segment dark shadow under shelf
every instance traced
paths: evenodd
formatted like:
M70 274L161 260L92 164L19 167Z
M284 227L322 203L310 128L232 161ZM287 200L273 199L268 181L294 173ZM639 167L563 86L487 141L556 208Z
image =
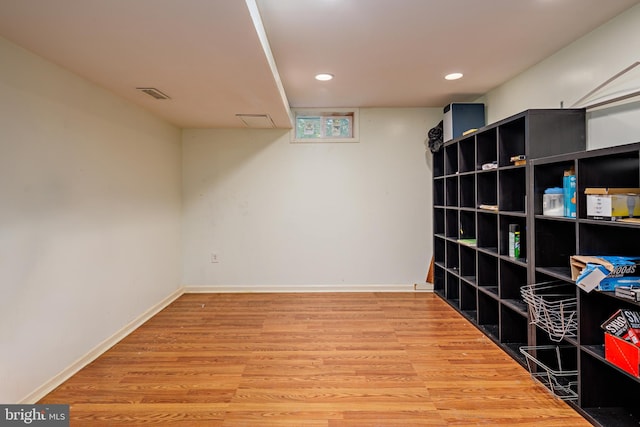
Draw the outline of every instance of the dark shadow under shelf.
M499 326L497 325L477 325L478 328L484 333L491 338L497 342L497 341L499 337Z
M560 216L553 216L540 214L536 214L534 215L535 219L545 220L552 221L558 221L571 222L575 223L576 222L576 218Z
M502 303L521 315L525 317L527 317L528 313L528 306L523 301L515 299L501 299Z
M565 281L572 281L571 276L571 271L569 266L565 267L536 267L536 271L558 279Z
M606 362L605 358L604 349L604 345L583 345L581 348L592 356L597 358L604 362Z
M517 217L526 217L526 213L523 211L514 211L498 210L499 214L502 215Z
M583 351L584 351L602 362L615 369L622 374L634 380L635 381L640 382L640 379L636 377L622 369L610 362L606 360L605 356L604 345L588 345L586 346L582 346Z
M477 282L476 281L476 276L461 276L461 279L475 287Z
M563 338L563 342L567 342L566 343L577 347L578 345L577 337L570 336L566 336Z
M477 311L475 310L462 310L461 313L465 318L475 324L477 321Z
M482 247L478 246L477 249L478 251L493 255L497 255L498 253L498 251L497 247Z
M601 408L584 408L581 410L598 423L603 426L628 427L634 426L637 427L640 423L640 415L637 409L624 408L620 407L605 407Z
M508 261L521 266L526 267L528 266L526 258L514 258L507 255L502 255L500 258Z
M522 365L526 367L526 359L524 355L520 351L520 347L526 346L528 343L500 343L505 349L508 354Z
M631 304L640 307L640 303L630 299L615 295L615 293L611 291L591 291L593 292L597 292L597 293L623 302L627 304Z
M493 298L497 299L499 295L498 287L496 286L478 286L479 290Z

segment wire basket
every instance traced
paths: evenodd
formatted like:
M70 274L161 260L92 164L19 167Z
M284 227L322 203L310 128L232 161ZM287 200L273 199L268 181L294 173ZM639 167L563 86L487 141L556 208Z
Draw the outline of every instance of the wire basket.
M546 282L537 284L521 286L521 294L528 307L530 322L538 326L549 334L550 339L555 342L559 342L568 337L575 337L577 330L577 300L574 289L573 295L559 292L562 287L561 282Z
M527 363L527 367L533 379L543 384L553 395L562 400L577 400L578 396L577 391L577 384L578 370L567 370L563 368L561 355L566 355L565 349L575 351L575 347L548 345L543 346L526 346L520 347L520 352L525 356Z

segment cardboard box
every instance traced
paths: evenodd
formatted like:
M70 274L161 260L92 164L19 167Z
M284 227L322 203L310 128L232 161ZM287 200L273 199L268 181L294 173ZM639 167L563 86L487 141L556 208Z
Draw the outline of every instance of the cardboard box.
M618 310L617 312L603 323L601 327L606 332L615 336L631 342L637 346L640 342L640 313L630 310Z
M625 371L636 377L640 377L640 347L608 333L605 333L605 359Z
M570 257L570 263L572 278L576 283L576 285L587 292L590 292L595 289L602 291L614 291L616 286L631 286L640 284L640 257L600 256L591 256L575 255Z
M587 218L592 219L601 219L614 221L623 218L640 217L640 188L585 188L587 212Z

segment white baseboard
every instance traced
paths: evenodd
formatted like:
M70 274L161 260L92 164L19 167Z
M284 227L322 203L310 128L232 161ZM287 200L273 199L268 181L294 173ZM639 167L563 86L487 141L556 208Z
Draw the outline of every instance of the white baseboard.
M414 284L414 290L416 291L433 292L434 290L434 286L432 283L424 282L422 283L418 283Z
M188 285L184 286L184 293L281 293L290 292L294 293L323 292L410 292L418 290L415 284L371 284L355 285L351 284L347 285L343 284L331 285L283 285L263 286L249 285L245 286L239 285L223 286L225 285L201 286Z
M33 404L60 385L81 369L86 366L147 321L178 298L184 293L184 288L179 288L161 301L150 308L110 337L106 339L62 371L21 400L19 403L24 404Z

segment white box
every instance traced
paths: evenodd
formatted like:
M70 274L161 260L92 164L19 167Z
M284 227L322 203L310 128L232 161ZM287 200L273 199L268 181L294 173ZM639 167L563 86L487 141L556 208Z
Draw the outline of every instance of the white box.
M587 211L587 218L592 219L597 219L616 220L622 218L640 217L640 188L585 188Z

